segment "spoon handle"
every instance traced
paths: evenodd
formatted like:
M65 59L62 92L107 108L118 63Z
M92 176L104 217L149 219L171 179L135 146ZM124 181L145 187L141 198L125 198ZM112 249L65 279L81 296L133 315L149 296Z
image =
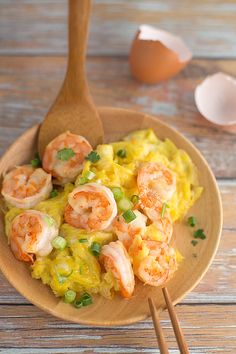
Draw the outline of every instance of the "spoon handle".
M89 98L89 92L87 82L85 69L86 49L88 33L89 21L91 5L91 0L69 0L69 42L68 63L67 72L65 81L64 86L64 90L69 90L69 96L73 98Z

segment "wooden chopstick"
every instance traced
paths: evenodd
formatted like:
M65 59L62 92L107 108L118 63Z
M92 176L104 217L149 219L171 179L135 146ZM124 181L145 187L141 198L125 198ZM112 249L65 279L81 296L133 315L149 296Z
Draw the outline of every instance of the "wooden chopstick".
M180 326L179 322L174 306L172 302L168 291L166 287L165 286L162 290L165 300L169 314L171 320L175 335L181 354L189 354L189 352L185 339L184 335Z
M179 321L170 297L168 290L164 287L162 290L166 304L169 314L174 331L177 342L181 354L189 354L189 351L186 343L185 338L180 326ZM159 347L161 354L169 354L167 344L165 340L162 328L160 322L159 316L154 303L152 299L148 297L149 306L153 321L157 339L158 341Z
M159 315L157 311L154 303L152 299L153 298L148 298L149 305L152 318L154 325L155 330L158 343L161 354L167 354L169 353L167 344L165 340L164 335L160 322Z

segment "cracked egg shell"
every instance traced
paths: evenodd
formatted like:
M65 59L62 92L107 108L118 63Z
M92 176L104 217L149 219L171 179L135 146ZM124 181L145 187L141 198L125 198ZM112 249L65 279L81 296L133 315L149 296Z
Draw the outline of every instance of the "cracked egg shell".
M185 67L188 62L192 58L192 54L180 37L178 37L168 32L154 28L154 27L146 25L141 25L132 43L129 59L131 72L134 77L140 81L150 84L154 84L168 79L177 74L181 69Z
M236 80L232 77L221 72L219 72L205 78L200 85L197 86L195 90L195 102L198 109L201 114L208 120L213 123L224 126L228 125L232 125L236 124Z

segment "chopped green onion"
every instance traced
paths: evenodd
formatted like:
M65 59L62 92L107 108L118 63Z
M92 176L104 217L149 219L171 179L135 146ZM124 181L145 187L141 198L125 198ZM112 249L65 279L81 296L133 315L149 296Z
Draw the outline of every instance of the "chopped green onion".
M42 165L42 164L38 153L35 153L35 155L34 159L31 160L31 166L35 168L43 166Z
M197 258L197 254L195 253L192 254L194 258Z
M139 197L138 195L132 195L131 200L134 205L138 203L140 198Z
M72 157L76 155L74 151L70 148L64 148L60 150L59 150L56 155L59 160L63 161L67 161Z
M58 196L58 191L55 189L53 189L50 193L50 198L54 198L54 197Z
M74 307L78 308L78 309L83 307L83 302L80 300L74 300L73 304L74 306Z
M47 226L51 226L50 227L54 225L54 223L55 223L53 218L48 215L44 215L44 221L49 225Z
M112 187L111 190L113 194L116 201L121 200L119 199L123 198L124 194L120 187Z
M124 197L125 198L120 199L117 204L119 208L123 211L125 211L131 209L133 206L133 204L128 198Z
M79 269L79 273L82 275L84 269L85 268L81 265Z
M132 221L136 219L136 216L134 212L130 209L128 210L127 210L122 214L124 215L122 215L126 222L126 223L130 223Z
M121 158L125 158L127 155L126 150L125 149L121 149L117 151L117 156Z
M80 300L82 301L83 305L83 306L87 306L93 303L91 295L87 293L85 293L81 296Z
M90 247L90 249L94 256L99 256L101 251L101 244L97 242L93 242Z
M82 176L82 177L79 178L79 184L82 185L87 183L88 181L88 179Z
M194 227L197 223L197 221L195 217L194 216L190 216L187 221L188 221L188 225L191 227Z
M199 239L200 239L204 240L206 237L205 233L204 235L204 231L203 229L200 229L196 230L193 234L194 238Z
M165 214L166 210L166 208L168 208L169 207L167 203L163 203L162 205L161 216L163 218Z
M86 172L84 177L88 180L92 180L95 176L96 174L95 173L91 171L88 171Z
M65 282L68 278L68 276L63 276L58 273L56 273L58 281L60 284L64 284Z
M83 177L82 175L79 179L79 184L82 185L87 183L95 177L95 173L91 171L87 171Z
M191 243L194 247L195 246L198 244L198 241L194 240L192 240Z
M76 296L76 292L72 290L68 290L64 295L64 301L67 303L71 303L75 300Z
M84 293L80 298L79 300L74 300L74 302L73 303L76 308L80 308L86 306L87 306L93 303L93 301L91 295L87 293Z
M87 243L89 241L85 238L83 239L79 239L79 243Z
M91 151L87 156L86 158L85 156L85 159L91 161L89 162L95 163L99 161L101 157L100 156L96 151Z
M60 236L55 237L52 241L52 245L55 249L59 249L62 250L66 247L67 243L67 241L65 240L66 239Z

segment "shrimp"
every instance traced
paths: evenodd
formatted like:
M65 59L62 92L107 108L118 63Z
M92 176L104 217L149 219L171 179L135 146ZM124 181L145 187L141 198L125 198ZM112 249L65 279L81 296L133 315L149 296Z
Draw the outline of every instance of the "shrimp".
M133 270L131 265L131 261L127 252L123 244L119 241L115 241L103 246L101 252L100 259L104 266L107 271L111 271L118 283L122 297L128 298L132 296L134 289L135 283Z
M171 199L176 189L176 177L174 173L169 169L162 164L154 162L144 163L138 171L137 184L141 195L144 195L148 193L152 193L157 196L158 196L161 201L165 202Z
M76 188L69 194L68 199L68 203L65 209L64 216L66 222L75 227L85 229L91 231L95 231L107 229L110 225L117 214L117 206L113 194L110 189L97 183L90 183L83 185Z
M146 226L147 217L139 211L135 210L133 211L136 216L134 220L129 223L127 223L124 219L122 215L119 215L116 219L113 224L113 229L119 240L123 243L127 250L129 248L133 240L137 234L143 234Z
M141 198L141 206L148 217L154 224L158 231L160 235L163 242L169 243L171 239L173 232L173 225L170 214L167 208L168 208L167 205L163 213L164 202L163 204L158 197L154 198L153 199L154 195L146 194L148 195L143 195Z
M22 165L24 166L15 167L11 172L7 173L4 179L1 193L7 202L16 207L24 209L28 209L33 207L39 202L48 198L50 193L52 189L51 175L46 173L41 167L36 169L29 165Z
M170 219L166 217L165 218L161 218L154 223L153 224L155 227L157 231L158 235L158 240L161 240L162 242L169 243L172 237L173 233L173 225ZM148 233L143 236L143 239L148 239L152 240L152 235L150 235Z
M45 170L53 175L56 179L58 184L64 184L68 182L73 182L76 178L78 174L82 171L85 158L92 150L92 148L88 141L82 136L73 134L68 131L58 136L48 144L45 150L43 157L42 163Z
M51 242L58 234L58 229L54 220L50 216L39 211L31 210L27 210L16 216L13 220L11 226L9 235L10 239L10 245L14 255L18 260L32 263L34 259L34 255L36 254L40 256L46 256L52 251L52 247Z
M165 284L172 276L177 269L177 263L176 254L174 248L163 242L155 241L146 241L144 240L135 244L132 250L134 263L134 271L136 276L142 281L146 284L154 286L159 286ZM144 256L139 257L140 253Z

